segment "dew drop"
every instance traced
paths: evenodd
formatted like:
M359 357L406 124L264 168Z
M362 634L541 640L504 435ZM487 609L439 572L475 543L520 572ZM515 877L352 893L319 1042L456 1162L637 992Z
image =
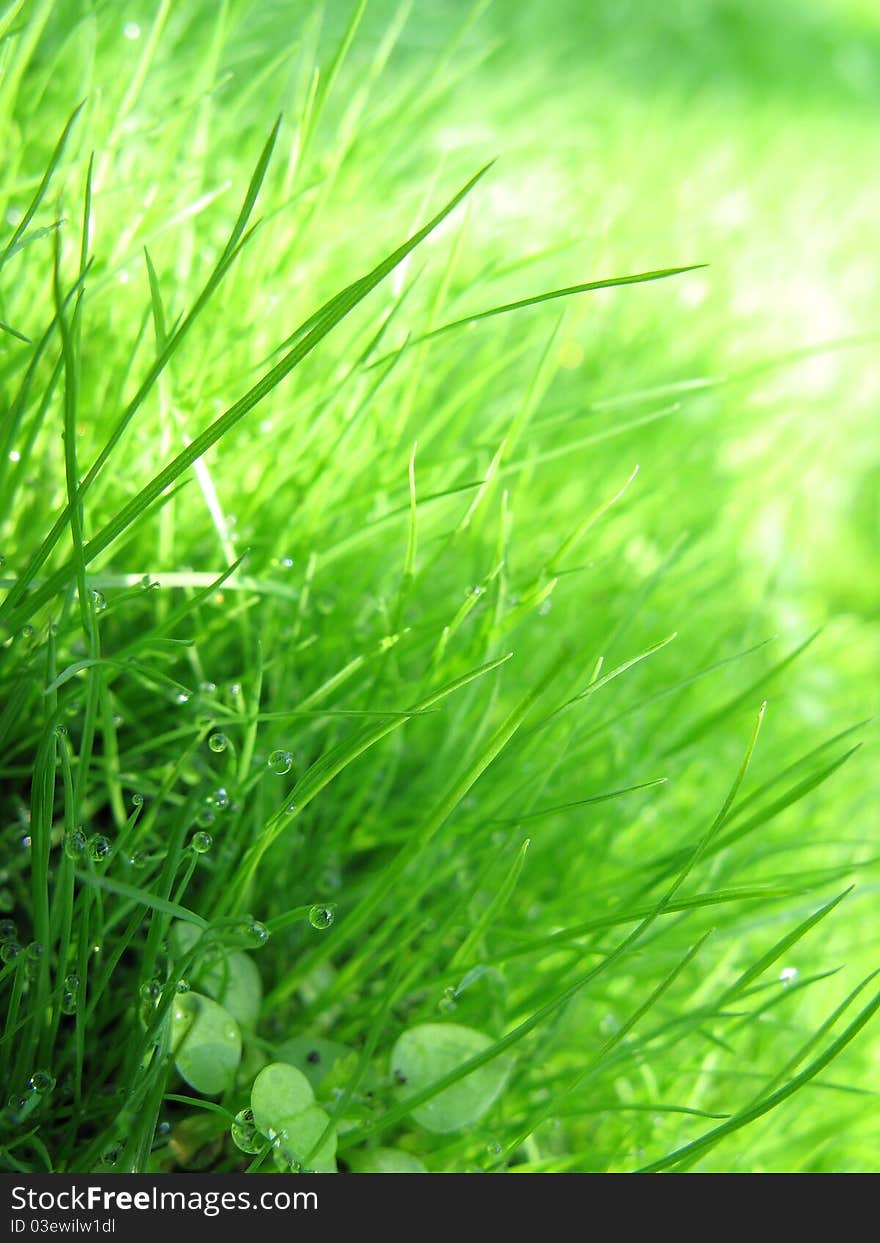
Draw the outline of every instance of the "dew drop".
M180 994L187 993L190 989L189 982L185 979L182 978L177 981L175 988L176 992Z
M0 947L0 960L7 964L18 958L22 952L22 948L16 941L10 941L3 943Z
M211 734L208 740L208 745L211 751L219 754L225 751L228 745L228 739L222 732L216 732Z
M55 726L54 734L59 738L65 738L68 734L68 729L66 725L62 724L59 724Z
M41 960L45 952L44 947L39 941L33 941L27 945L25 953L28 961L35 964Z
M213 838L208 832L201 831L195 833L190 842L191 849L198 854L204 854L208 852L213 844Z
M17 927L14 921L10 919L2 919L0 922L0 944L16 942L18 934Z
M190 693L182 690L175 695L175 702L179 704L184 704L188 702L190 698Z
M799 971L797 967L789 966L782 969L779 976L780 982L785 986L789 986L796 981L799 975Z
M269 757L267 763L271 771L277 775L285 775L290 772L293 762L293 757L291 753L285 750L278 749L272 752Z
M129 862L132 867L137 870L141 870L147 866L148 860L147 852L143 850L138 850L130 857Z
M208 803L199 810L196 818L197 822L200 826L207 827L213 824L215 819L215 814L212 808Z
M98 613L103 612L106 608L106 600L102 592L94 589L91 594L95 612Z
M155 1003L160 996L162 989L161 983L157 978L153 978L146 981L140 985L139 992L142 1001L147 1002Z
M31 639L35 633L33 625L27 624L21 628L20 634L23 639Z
M141 793L136 793L132 795L131 801L133 807L138 808L142 807L144 804L144 797Z
M443 996L438 1004L438 1009L445 1013L451 1013L457 1009L456 995L456 990L453 986L445 989Z
M28 1081L27 1087L33 1092L44 1095L52 1092L55 1086L56 1081L49 1071L41 1069L33 1072Z
M85 852L87 844L86 835L82 829L78 828L65 834L63 841L63 847L65 855L71 860L76 861L80 859Z
M127 40L134 41L140 38L141 34L141 26L136 22L130 21L125 23L123 30L123 35Z
M264 1146L264 1141L258 1130L254 1118L252 1109L243 1109L235 1117L231 1126L231 1136L234 1143L239 1150L252 1155L261 1152Z
M323 930L329 927L334 922L335 909L334 905L316 904L310 908L308 916L309 922L314 929Z
M101 862L107 859L111 852L112 848L110 841L106 836L100 834L96 834L88 839L87 845L87 849L89 857L93 862Z
M67 1015L72 1015L76 1013L78 1002L77 992L67 991L62 994L61 1003L61 1012Z
M230 799L227 790L223 787L219 787L212 796L214 805L221 810L227 810L230 806Z
M78 975L71 973L65 977L64 984L65 989L72 992L76 992L80 987L80 979Z
M270 934L266 925L249 916L237 926L236 932L246 943L254 948L260 947L268 941Z

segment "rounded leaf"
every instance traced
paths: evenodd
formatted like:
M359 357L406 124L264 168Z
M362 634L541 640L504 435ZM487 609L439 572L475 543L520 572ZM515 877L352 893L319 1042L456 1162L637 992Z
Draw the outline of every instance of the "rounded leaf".
M424 1090L491 1046L493 1039L477 1030L455 1024L422 1024L406 1030L396 1042L391 1055L391 1072L404 1098ZM428 1131L446 1133L462 1129L482 1117L503 1090L512 1066L510 1058L498 1057L473 1071L412 1110L411 1117Z
M316 1152L312 1151L323 1135L330 1120L326 1112L317 1106L313 1105L291 1117L281 1119L273 1139L273 1159L277 1168L285 1172L337 1172L336 1156L337 1136L333 1129L322 1142Z
M418 1157L399 1149L389 1148L378 1148L352 1156L350 1164L353 1173L428 1173L427 1168Z
M314 1093L310 1083L302 1072L288 1063L274 1062L264 1067L255 1078L251 1092L251 1107L257 1127L264 1134L269 1135L273 1131L281 1131L283 1120L301 1113L314 1103Z
M226 1009L205 995L189 992L176 997L172 1012L171 1037L177 1071L197 1091L207 1095L220 1095L230 1087L241 1057L242 1044L238 1024Z
M242 1027L252 1030L257 1024L262 996L262 984L258 968L251 957L241 950L210 946L189 972L191 981L198 989L224 1006ZM190 952L201 936L201 930L189 923L179 921L172 928L170 936L172 949L178 957Z
M303 1072L315 1089L333 1068L338 1061L351 1053L350 1047L319 1036L301 1035L289 1039L276 1049L276 1057L281 1061L289 1063Z

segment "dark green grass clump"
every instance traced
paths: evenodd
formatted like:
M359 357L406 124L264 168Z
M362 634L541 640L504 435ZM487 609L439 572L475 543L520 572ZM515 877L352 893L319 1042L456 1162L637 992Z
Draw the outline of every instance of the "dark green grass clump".
M431 54L408 40L407 11L310 14L292 39L279 40L274 5L158 4L147 26L73 4L12 4L0 25L8 65L0 105L12 152L0 183L7 230L0 242L0 626L0 732L4 823L0 1163L5 1170L621 1170L870 1168L876 1155L868 1025L880 1003L868 945L851 931L874 912L864 735L850 690L870 657L867 624L847 655L813 628L807 589L772 568L758 582L747 517L791 486L760 404L804 359L772 342L721 368L720 319L681 342L676 321L710 251L659 250L647 225L639 263L571 262L562 237L533 244L505 226L496 168L458 147L430 177L409 150L420 131L453 123L458 86L471 73L502 116L505 76L488 73L482 16L436 33ZM79 106L67 94L73 66L86 77ZM286 119L266 119L266 96L276 90Z

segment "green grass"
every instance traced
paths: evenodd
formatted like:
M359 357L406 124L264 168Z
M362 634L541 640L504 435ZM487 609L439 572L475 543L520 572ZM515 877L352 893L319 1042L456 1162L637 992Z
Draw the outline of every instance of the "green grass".
M19 0L0 11L0 625L0 794L4 815L2 996L0 1168L15 1171L311 1168L335 1148L341 1170L417 1161L432 1171L867 1170L877 1168L877 858L871 817L877 630L876 297L863 260L875 222L863 175L867 120L880 95L877 22L868 4L621 4L475 5L148 3L137 13L89 0ZM268 1120L256 1080L262 1067L292 1060L311 1080L290 1076L290 1112Z

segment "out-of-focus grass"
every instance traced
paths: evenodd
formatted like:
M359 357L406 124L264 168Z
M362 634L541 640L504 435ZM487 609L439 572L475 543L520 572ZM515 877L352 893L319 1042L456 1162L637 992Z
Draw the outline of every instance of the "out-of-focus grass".
M249 547L247 575L193 615L188 651L134 644L137 670L121 679L95 671L61 689L77 781L54 813L120 829L132 790L156 801L143 847L160 851L162 816L184 827L212 774L204 731L253 712L290 713L307 698L346 712L411 707L418 687L515 650L494 690L473 690L347 768L272 851L248 891L249 908L266 920L338 887L339 919L317 948L295 931L275 935L260 960L269 999L260 1033L270 1044L307 1021L359 1047L375 1033L371 998L388 986L394 936L412 937L410 990L390 1024L433 1015L456 976L449 963L526 834L532 839L513 902L476 949L494 969L453 1001L458 1019L503 1035L614 945L601 919L654 901L722 803L761 699L771 703L739 811L703 864L698 892L756 889L657 932L538 1031L499 1120L445 1146L404 1128L402 1140L435 1168L634 1168L662 1159L713 1125L665 1107L731 1114L757 1096L876 961L870 745L830 771L868 729L813 749L877 711L878 473L875 279L877 188L867 181L880 81L880 27L868 4L641 3L366 6L336 74L333 60L353 10L272 3L94 8L73 1L12 7L0 127L8 136L0 189L10 230L34 192L66 116L86 100L28 244L1 275L0 319L36 341L52 312L52 222L60 217L65 281L74 274L86 163L93 150L91 269L76 345L79 464L90 465L151 360L158 313L142 251L148 246L170 330L216 262L275 112L285 117L258 213L264 220L87 497L85 534L92 537L183 444L250 386L300 320L395 246L490 157L500 158L472 195L293 375L205 457L201 473L89 567L89 583L111 606L100 620L102 653L152 633L202 581ZM879 1133L869 1095L878 1044L871 1031L788 1103L700 1155L703 1169L865 1169L876 1165ZM548 651L564 640L571 650L566 699L675 631L677 640L545 724L529 718L521 738L457 805L449 836L428 843L353 944L345 933L446 785L538 678ZM14 583L65 499L59 386L42 411L45 363L20 425L5 427L4 581ZM65 595L24 623L38 627L34 652L8 648L8 820L25 814L52 654L45 622L62 617L63 664L94 654ZM220 862L199 870L187 901L211 919L267 823L275 786L242 767L223 778L241 789ZM432 329L527 295L603 277L703 261L710 266L680 279L574 296L422 339ZM317 724L267 719L254 745L261 764L274 746L293 746L301 779L347 732L338 718ZM730 1007L719 1000L763 953L854 877L856 892ZM614 1033L710 926L716 932L633 1037ZM31 348L5 335L2 382L12 404ZM340 971L325 1007L289 961ZM6 876L15 917L28 925L29 885L19 856ZM577 544L563 545L593 509L616 493L639 464L628 492ZM669 784L584 809L577 800L662 777ZM145 572L167 586L146 603L120 593ZM84 761L81 731L100 703L100 743ZM156 670L187 686L217 684L181 705ZM56 1150L48 1121L40 1134L62 1164L95 1148ZM119 990L137 993L137 967L122 961ZM319 689L356 661L339 697ZM417 494L417 539L411 529L410 461ZM105 1023L135 1022L122 1002ZM701 669L757 649L691 683ZM822 631L790 666L785 656ZM383 338L363 356L385 314Z

